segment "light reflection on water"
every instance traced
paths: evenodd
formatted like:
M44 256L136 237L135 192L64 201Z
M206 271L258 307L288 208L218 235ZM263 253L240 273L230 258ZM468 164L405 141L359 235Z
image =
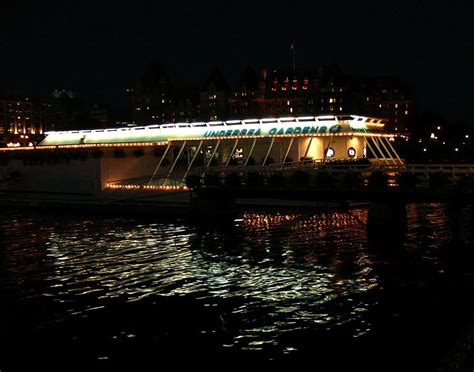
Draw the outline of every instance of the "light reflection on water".
M326 331L343 327L355 338L371 333L372 325L368 312L377 306L377 295L383 291L383 280L378 269L384 260L368 250L365 229L367 209L355 209L348 211L305 213L244 212L227 228L204 228L181 222L158 222L129 219L73 217L66 219L35 215L24 216L18 215L4 216L1 220L5 243L4 267L7 283L21 291L20 300L25 302L45 298L62 305L63 311L48 314L49 319L39 319L35 327L75 317L87 317L94 313L107 311L111 300L155 306L160 298L186 297L191 299L204 308L217 308L216 321L202 325L202 334L217 332L225 335L220 342L222 347L238 350L259 350L271 348L284 353L295 352L299 347L281 336L294 332L320 329ZM419 254L425 262L431 263L425 271L429 277L443 273L443 264L436 259L439 248L449 237L450 231L443 208L436 206L409 206L410 227L405 249ZM127 334L117 325L113 337L141 337L133 333Z

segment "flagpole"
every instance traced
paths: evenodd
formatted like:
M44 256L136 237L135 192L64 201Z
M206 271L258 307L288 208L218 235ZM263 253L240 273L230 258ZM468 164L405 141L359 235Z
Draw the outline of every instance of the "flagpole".
M295 46L293 42L293 49L292 47L293 55L293 70L294 72L296 68L295 55Z

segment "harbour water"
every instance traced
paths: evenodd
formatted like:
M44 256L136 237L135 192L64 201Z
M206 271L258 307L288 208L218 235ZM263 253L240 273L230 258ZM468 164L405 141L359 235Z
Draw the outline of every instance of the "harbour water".
M470 208L449 208L440 204L408 205L408 234L401 246L388 236L368 243L366 232L367 208L325 211L297 211L248 210L240 213L237 218L219 223L194 222L126 216L59 215L24 211L4 212L0 217L0 242L1 335L0 370L5 371L23 370L31 363L39 370L69 370L77 368L115 368L126 365L138 367L188 364L214 366L263 363L272 366L310 364L314 370L328 371L345 369L430 371L439 368L464 368L472 362L470 351L473 312L474 275L472 220Z

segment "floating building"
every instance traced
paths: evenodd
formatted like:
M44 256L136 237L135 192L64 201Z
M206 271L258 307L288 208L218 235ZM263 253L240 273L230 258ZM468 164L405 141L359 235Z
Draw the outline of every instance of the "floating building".
M331 162L354 161L371 157L373 161L389 164L398 164L402 162L389 140L395 135L384 132L383 120L353 115L340 116L294 117L167 124L107 129L47 132L43 141L36 146L12 149L1 149L1 174L4 180L0 187L11 190L26 192L48 192L97 194L108 189L126 188L155 189L186 189L186 177L193 174L236 172L249 170L271 172L290 166L294 169L300 165L315 167Z

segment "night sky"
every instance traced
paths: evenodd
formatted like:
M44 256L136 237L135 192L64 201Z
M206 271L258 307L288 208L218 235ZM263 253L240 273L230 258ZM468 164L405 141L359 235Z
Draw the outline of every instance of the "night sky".
M161 62L172 77L184 82L199 84L204 81L213 67L218 66L230 82L235 81L243 68L248 64L261 68L288 68L290 64L289 45L295 39L298 68L312 68L321 63L337 62L347 73L363 75L397 75L415 86L421 109L438 111L451 119L473 118L474 108L474 0L427 1L423 0L399 1L364 0L360 1L211 1L169 2L155 1L101 2L97 1L38 1L32 5L22 1L2 3L0 30L0 43L2 52L0 86L33 91L48 91L59 87L75 90L97 102L119 107L125 103L124 89L133 85L147 63L153 61Z

